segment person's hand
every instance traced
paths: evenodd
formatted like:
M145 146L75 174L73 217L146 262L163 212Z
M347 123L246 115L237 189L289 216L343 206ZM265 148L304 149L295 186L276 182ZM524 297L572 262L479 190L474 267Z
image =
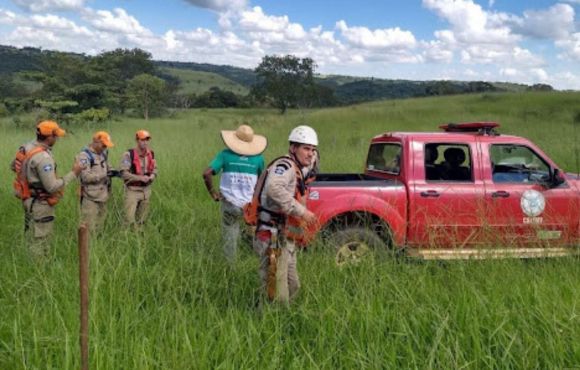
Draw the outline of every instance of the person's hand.
M303 221L307 224L305 225L310 225L316 222L317 222L317 218L315 214L312 212L308 210L307 209L303 216Z
M143 175L141 176L140 177L140 181L146 184L150 182L151 180L150 176Z
M71 171L76 175L74 176L79 176L79 175L84 168L84 167L79 161L75 161L73 164Z
M214 201L219 202L222 198L222 196L220 192L215 190L211 192L211 196Z

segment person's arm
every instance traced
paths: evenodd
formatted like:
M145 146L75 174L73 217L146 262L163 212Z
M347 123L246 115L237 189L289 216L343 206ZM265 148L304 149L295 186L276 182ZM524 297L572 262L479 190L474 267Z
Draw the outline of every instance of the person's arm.
M45 191L51 194L55 193L62 189L79 175L82 169L81 164L76 161L75 162L71 171L61 178L56 177L54 160L51 156L43 152L39 161L35 167L39 178Z
M106 174L95 172L91 166L89 157L85 152L81 152L76 159L83 166L82 170L80 174L81 184L97 184L103 182L106 178Z
M305 206L299 203L294 197L294 191L297 179L292 165L288 163L283 162L277 164L271 169L266 181L265 188L266 196L274 203L275 203L282 213L289 216L302 217L306 211Z
M148 182L149 179L145 176L138 175L131 173L130 168L131 170L131 161L129 152L125 152L121 161L120 167L121 177L125 183L132 182Z
M218 153L204 172L203 175L205 185L210 195L215 201L219 201L222 197L221 193L213 189L213 176L217 175L223 169L224 165L224 151Z
M157 160L155 159L153 159L153 163L154 165L152 174L150 174L150 181L152 182L158 177L158 173Z
M204 182L207 190L210 195L215 201L219 201L221 198L221 194L213 189L213 176L215 175L214 170L210 167L208 167L203 173Z

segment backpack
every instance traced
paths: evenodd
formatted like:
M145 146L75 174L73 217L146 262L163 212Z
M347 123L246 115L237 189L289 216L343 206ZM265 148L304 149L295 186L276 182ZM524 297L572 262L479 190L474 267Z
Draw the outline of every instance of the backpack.
M27 161L36 154L46 150L43 146L37 146L27 152L23 146L19 148L14 159L12 169L17 174L13 182L14 195L18 198L24 201L28 199L32 196L27 178L25 173Z

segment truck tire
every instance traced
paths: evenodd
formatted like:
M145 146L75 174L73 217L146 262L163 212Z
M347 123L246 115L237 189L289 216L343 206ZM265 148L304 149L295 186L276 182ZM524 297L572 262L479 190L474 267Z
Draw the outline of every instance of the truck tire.
M336 262L339 266L350 263L358 263L360 260L373 251L380 251L384 250L388 247L377 234L368 229L360 227L347 227L346 229L334 231L329 237L327 241L328 246L334 251Z

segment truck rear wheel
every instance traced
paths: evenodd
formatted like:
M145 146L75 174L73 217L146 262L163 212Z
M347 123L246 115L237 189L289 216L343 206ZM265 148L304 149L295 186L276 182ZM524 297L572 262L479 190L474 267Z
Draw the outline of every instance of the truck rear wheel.
M357 263L373 251L379 251L385 249L386 245L378 235L372 231L368 229L360 227L348 227L345 229L336 231L331 234L327 242L329 246L333 248L336 262L339 266L350 263Z

